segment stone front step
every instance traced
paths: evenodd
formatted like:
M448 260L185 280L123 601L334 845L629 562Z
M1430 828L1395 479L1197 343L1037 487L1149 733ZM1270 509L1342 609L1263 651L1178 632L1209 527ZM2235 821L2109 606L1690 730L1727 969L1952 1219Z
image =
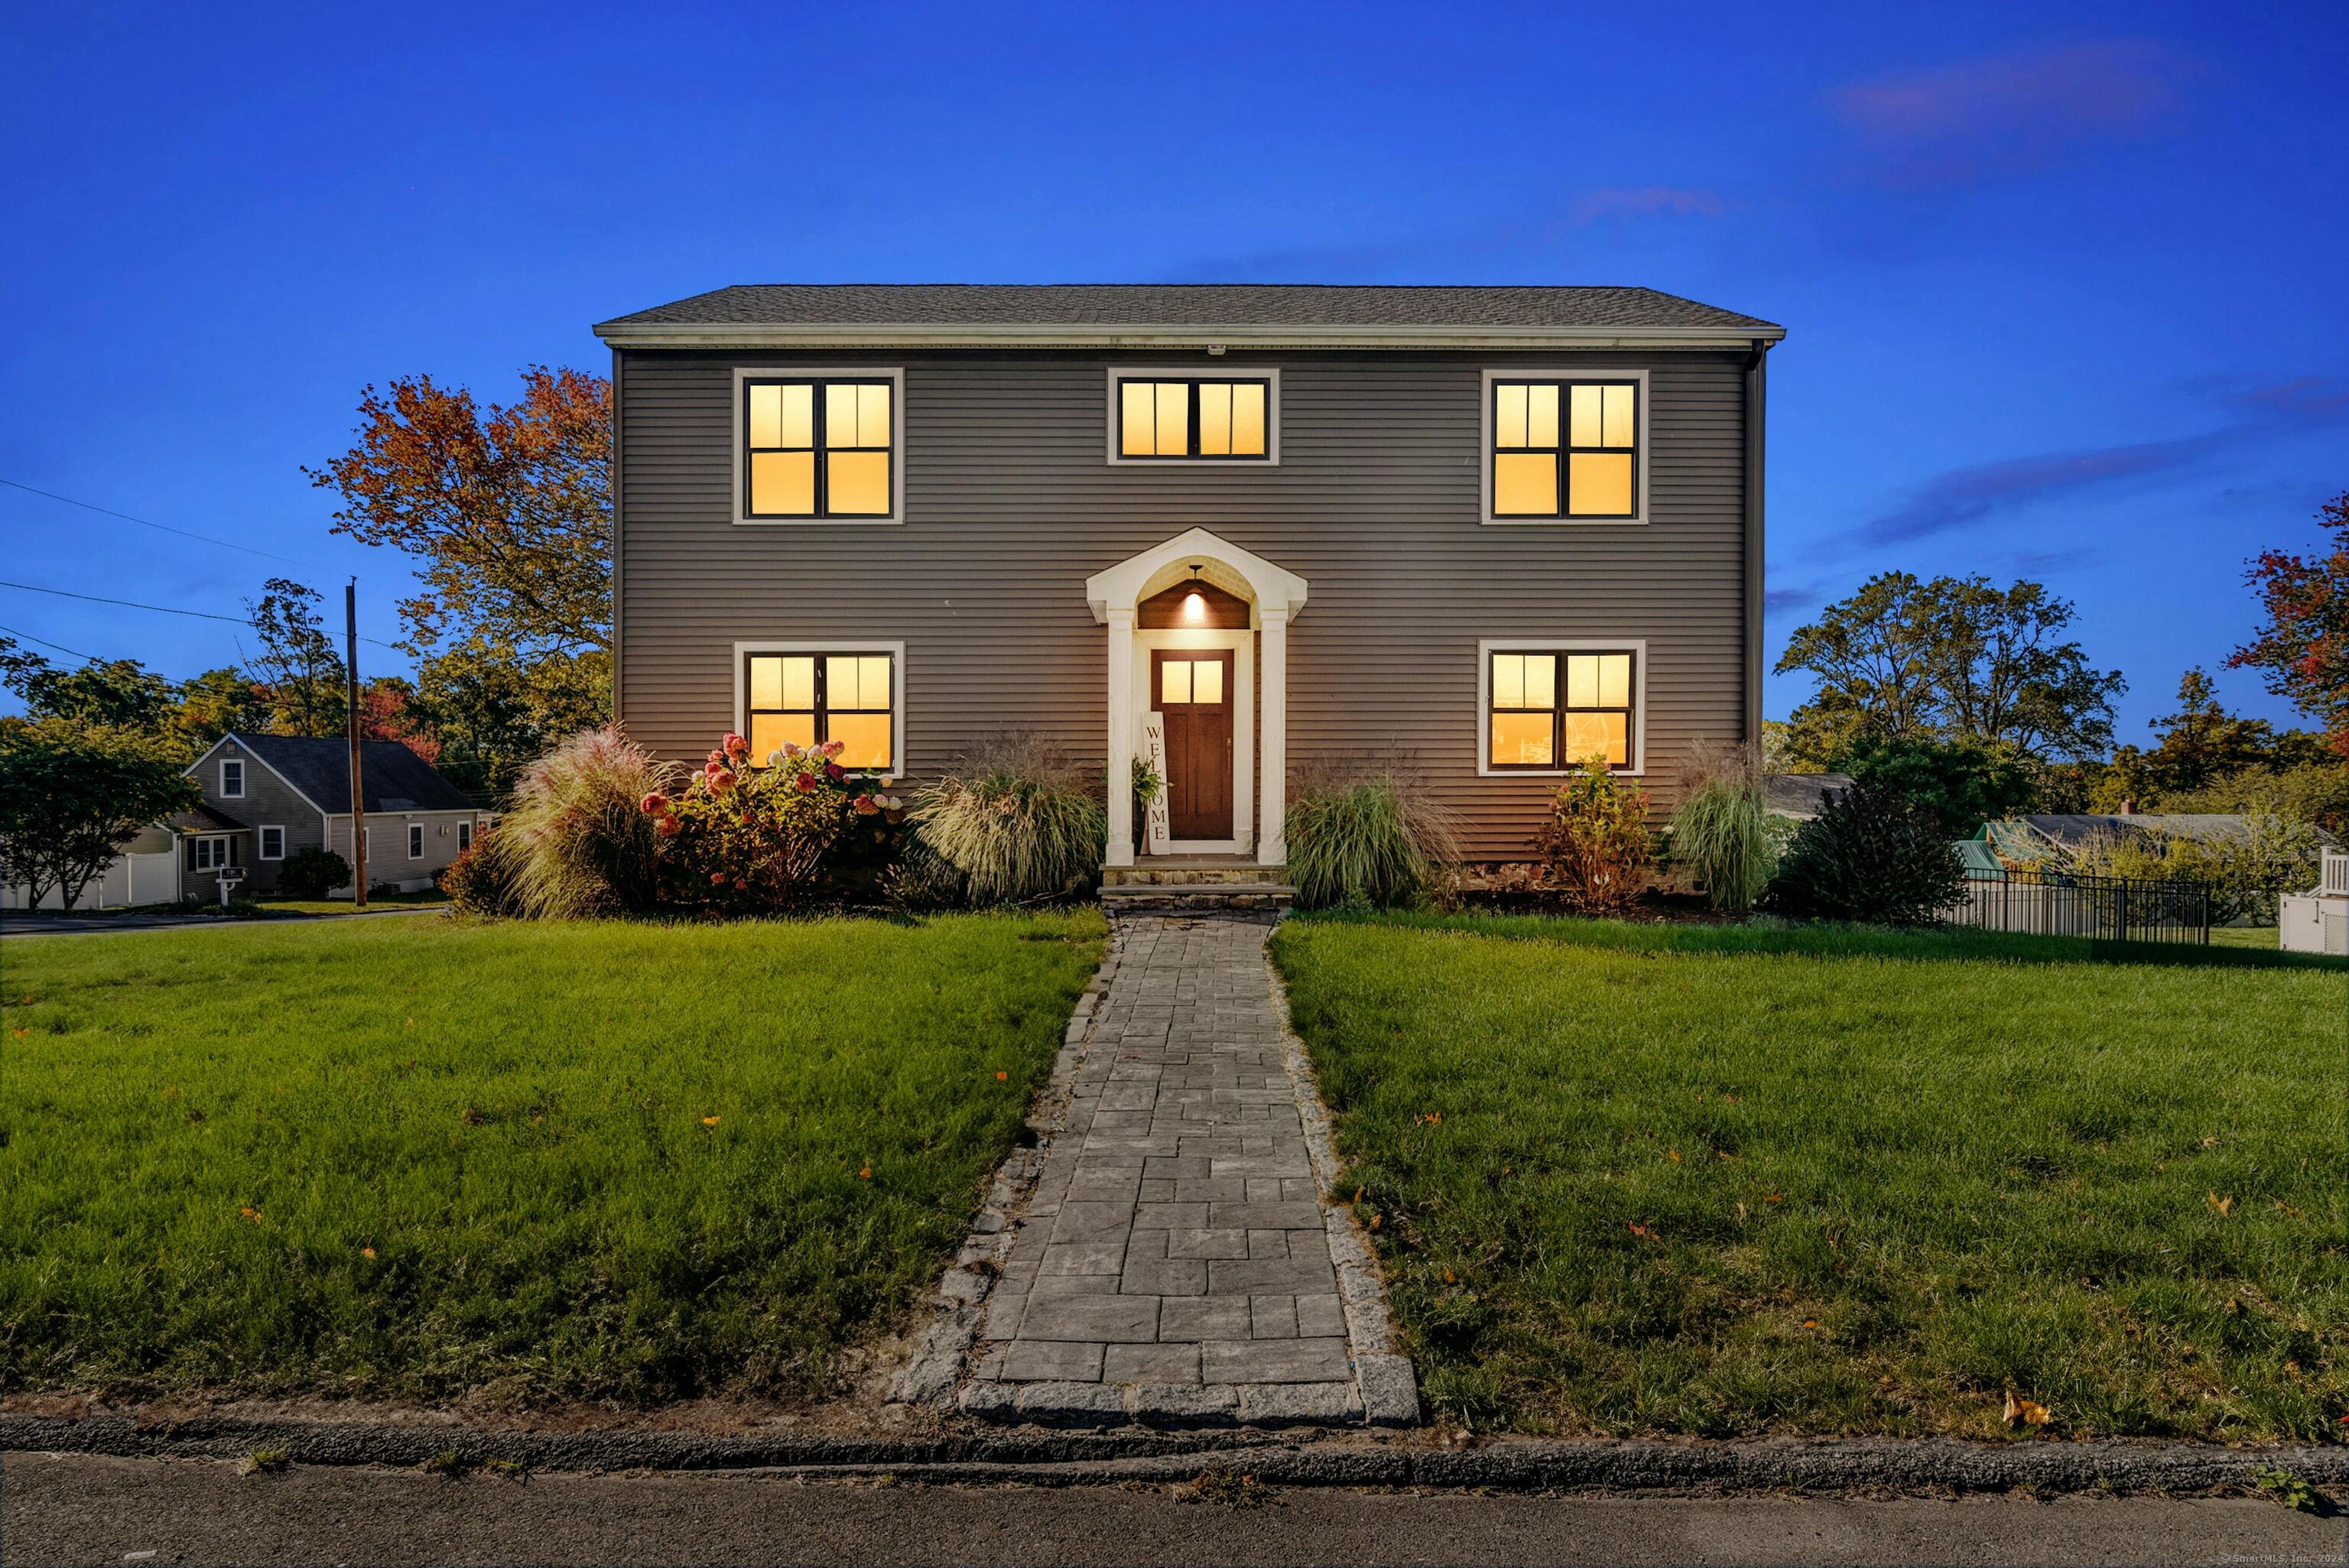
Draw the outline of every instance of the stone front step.
M1145 861L1134 866L1103 868L1102 883L1104 889L1114 887L1221 887L1269 885L1286 888L1289 884L1285 867L1265 866L1239 860L1210 861L1204 858L1195 861Z
M1295 889L1284 882L1259 882L1183 885L1104 884L1099 893L1104 910L1113 914L1173 914L1222 913L1275 913L1292 905Z

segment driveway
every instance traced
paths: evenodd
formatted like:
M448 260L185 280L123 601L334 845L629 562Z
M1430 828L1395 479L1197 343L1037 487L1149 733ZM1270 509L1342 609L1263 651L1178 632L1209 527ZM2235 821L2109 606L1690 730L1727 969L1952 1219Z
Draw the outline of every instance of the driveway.
M1258 1489L1194 1501L1169 1486L972 1487L803 1480L752 1474L575 1474L448 1480L410 1470L327 1467L245 1477L230 1462L8 1453L0 1491L0 1533L6 1563L2340 1563L2344 1527L2255 1499L1929 1499L1653 1498Z

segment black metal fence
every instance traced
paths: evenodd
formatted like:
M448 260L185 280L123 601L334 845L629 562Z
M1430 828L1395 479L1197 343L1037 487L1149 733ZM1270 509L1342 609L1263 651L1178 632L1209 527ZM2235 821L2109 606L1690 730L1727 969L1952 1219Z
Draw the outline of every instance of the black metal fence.
M2002 877L1967 881L1963 902L1951 912L1951 923L1971 928L2106 940L2209 944L2214 904L2208 882L2142 880L2064 872L2011 870Z

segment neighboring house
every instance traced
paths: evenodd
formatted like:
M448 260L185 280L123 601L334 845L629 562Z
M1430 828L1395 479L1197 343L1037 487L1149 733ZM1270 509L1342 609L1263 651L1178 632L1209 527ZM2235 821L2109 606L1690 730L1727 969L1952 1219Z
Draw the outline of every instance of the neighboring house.
M1831 772L1808 773L1774 773L1764 776L1766 808L1769 813L1804 822L1820 816L1823 798L1831 795L1838 798L1854 786L1854 779L1845 774Z
M181 895L211 901L222 868L236 867L243 873L240 897L275 892L284 860L305 848L325 848L351 860L349 747L346 739L231 734L217 742L186 769L203 790L200 811L214 819L213 826L181 829ZM467 846L487 820L464 795L404 745L394 741L363 742L367 872L370 885L390 883L406 891L424 888Z
M2037 814L1987 822L1976 837L1987 842L2002 861L2011 864L2062 863L2098 841L2147 831L2212 843L2248 838L2252 830L2245 815L2220 813L2130 813L2114 814ZM2333 835L2319 829L2316 836L2324 846L2338 843Z
M1172 790L1164 850L1280 863L1292 770L1402 757L1458 817L1471 859L1525 858L1567 766L1594 750L1671 803L1672 769L1694 739L1758 742L1761 726L1764 353L1784 333L1771 323L1640 288L764 284L727 288L599 325L614 353L616 704L631 735L667 758L694 758L737 728L761 758L784 741L843 740L847 763L873 775L927 777L1001 730L1037 732L1104 771L1112 865L1133 861L1131 758L1162 744Z

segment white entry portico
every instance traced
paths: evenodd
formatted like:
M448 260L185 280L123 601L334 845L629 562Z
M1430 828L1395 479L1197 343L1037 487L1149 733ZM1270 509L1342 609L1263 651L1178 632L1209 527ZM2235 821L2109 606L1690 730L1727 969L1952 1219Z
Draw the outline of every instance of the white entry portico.
M1150 710L1151 651L1162 648L1234 649L1237 717L1234 741L1234 839L1230 843L1175 844L1174 849L1253 850L1257 864L1285 864L1287 643L1289 624L1307 601L1306 580L1201 528L1193 528L1088 578L1085 590L1092 614L1107 627L1108 817L1106 864L1115 867L1134 864L1133 765L1144 713ZM1248 626L1228 630L1137 629L1137 607L1154 595L1194 577L1247 603Z

